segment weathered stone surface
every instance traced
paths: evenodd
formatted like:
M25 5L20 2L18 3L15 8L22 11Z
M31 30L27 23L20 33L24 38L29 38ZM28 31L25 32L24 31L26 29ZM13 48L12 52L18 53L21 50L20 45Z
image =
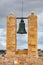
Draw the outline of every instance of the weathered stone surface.
M38 58L34 57L30 57L27 55L23 54L19 55L20 54L17 55L13 53L10 53L10 54L0 59L0 64L3 65L43 65L43 61L42 60L43 58L39 57ZM9 56L10 56L10 57L9 58Z
M7 32L6 37L7 37L6 41L7 45L6 43L7 53L8 51L11 52L9 51L14 52L16 51L16 18L13 14L9 14L11 15L7 16Z
M37 45L38 44L37 41L37 16L32 12L30 16L28 18L28 55L31 56L36 56L37 58L38 54Z

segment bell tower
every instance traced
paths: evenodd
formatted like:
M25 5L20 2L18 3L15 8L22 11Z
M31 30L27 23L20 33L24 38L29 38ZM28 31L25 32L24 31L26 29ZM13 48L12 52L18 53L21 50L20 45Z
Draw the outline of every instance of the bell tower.
M6 37L7 37L6 42L7 44L6 43L7 52L14 52L15 54L16 50L16 18L13 14L12 12L8 17L7 15L7 30Z
M37 47L38 43L37 38L37 17L34 13L33 11L29 17L28 15L28 54L29 56L33 56L37 57L38 55L38 51Z

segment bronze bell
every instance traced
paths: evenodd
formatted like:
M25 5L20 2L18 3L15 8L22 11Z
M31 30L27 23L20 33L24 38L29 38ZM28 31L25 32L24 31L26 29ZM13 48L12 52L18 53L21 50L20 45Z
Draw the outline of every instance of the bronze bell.
M26 34L27 33L25 28L25 24L23 19L22 18L19 24L19 28L17 33L20 34Z

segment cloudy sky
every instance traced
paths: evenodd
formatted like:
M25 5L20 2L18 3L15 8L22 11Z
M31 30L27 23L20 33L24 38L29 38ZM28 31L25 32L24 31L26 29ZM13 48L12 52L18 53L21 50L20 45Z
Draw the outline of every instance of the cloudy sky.
M21 17L22 15L22 0L0 0L0 51L2 49L6 49L6 16L7 16L11 13L9 12L13 12L16 17ZM38 48L43 49L43 0L23 0L23 16L24 16L28 17L31 13L31 11L34 11L35 13L38 17ZM17 34L17 49L27 49L28 47L28 45L27 34L25 34L21 35ZM28 27L27 23L27 20L25 20L26 26L26 31ZM17 20L17 27L19 24L20 20ZM18 30L18 27L17 28Z

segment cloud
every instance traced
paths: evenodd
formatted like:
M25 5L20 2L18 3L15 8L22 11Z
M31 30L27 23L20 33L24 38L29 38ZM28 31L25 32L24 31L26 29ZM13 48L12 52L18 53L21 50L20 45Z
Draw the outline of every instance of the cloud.
M1 16L0 21L0 28L6 28L6 24L7 22L5 17L2 18Z
M39 32L43 32L43 12L41 12L38 16L38 30Z
M38 49L42 49L43 51L43 44L40 43L38 46Z
M0 50L6 49L6 33L5 29L0 29Z
M17 34L17 49L27 49L28 47L28 41L27 38L28 40L27 34Z
M43 32L38 32L38 43L41 45L43 45Z
M12 10L16 16L21 16L22 14L21 15L22 11L22 0L9 0L5 1L7 0L2 0L0 3L0 17L6 17ZM43 2L42 0L35 0L37 1L33 0L23 0L23 14L24 16L28 16L30 12L31 11L35 11L37 14L43 11L43 6L42 8Z

